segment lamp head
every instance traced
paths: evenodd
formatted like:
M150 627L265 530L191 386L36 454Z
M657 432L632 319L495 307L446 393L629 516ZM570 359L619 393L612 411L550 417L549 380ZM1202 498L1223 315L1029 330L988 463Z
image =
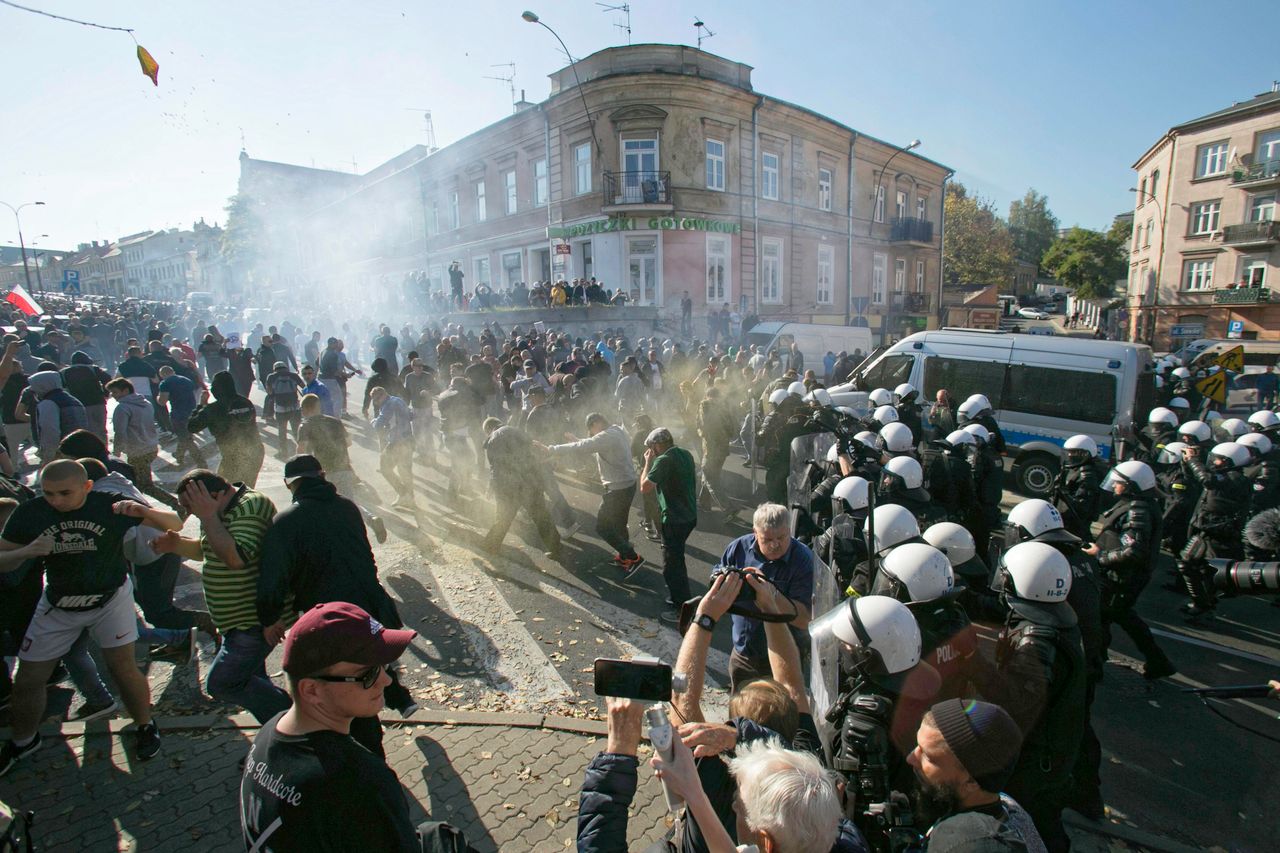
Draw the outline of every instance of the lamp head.
M521 15L522 19L531 23L538 23L540 19L538 15L531 11L526 10Z
M917 138L912 140L907 147L907 151L918 147L921 145L921 140Z
M45 205L45 202L41 201L36 201L32 204L41 206Z

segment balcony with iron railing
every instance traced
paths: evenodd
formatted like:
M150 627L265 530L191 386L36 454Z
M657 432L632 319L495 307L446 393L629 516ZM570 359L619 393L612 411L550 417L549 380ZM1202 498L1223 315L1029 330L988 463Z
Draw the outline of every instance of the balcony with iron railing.
M1276 158L1254 163L1248 163L1232 169L1231 185L1241 187L1258 187L1273 184L1280 184L1280 158Z
M1267 303L1271 302L1271 292L1269 288L1262 286L1242 286L1231 288L1218 288L1213 293L1213 305L1250 305Z
M902 217L891 220L890 241L896 243L901 242L925 244L931 244L933 237L933 223L927 220L911 217Z
M932 292L905 292L903 293L893 293L892 306L894 313L903 314L929 314L932 310Z
M1268 246L1280 242L1280 222L1270 221L1260 221L1226 226L1223 230L1223 245L1239 248L1246 248Z
M621 212L634 209L673 210L674 204L670 187L670 171L614 171L604 170L603 175L603 212Z

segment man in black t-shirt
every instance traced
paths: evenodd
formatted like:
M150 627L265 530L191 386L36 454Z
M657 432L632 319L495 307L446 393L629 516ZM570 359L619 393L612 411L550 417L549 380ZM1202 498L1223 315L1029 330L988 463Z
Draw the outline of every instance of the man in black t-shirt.
M424 824L415 831L399 780L386 763L353 740L349 733L353 718L375 716L384 707L383 691L391 681L385 667L398 658L416 635L414 631L386 629L362 609L346 602L329 602L310 609L291 627L285 641L283 665L293 706L267 722L255 738L244 767L240 790L240 822L246 848L279 852L323 850L420 851L425 848L418 834L440 833L440 826Z
M177 515L112 495L94 492L83 465L74 460L57 460L46 465L39 476L43 495L16 508L0 533L0 572L16 571L27 559L37 560L36 567L45 574L45 590L22 642L12 698L12 736L0 754L0 776L42 744L37 728L44 715L47 678L86 629L99 646L129 712L138 725L136 733L137 758L147 760L159 751L159 731L151 719L149 684L134 662L137 623L127 565L122 548L125 533L142 522L159 529L180 530L183 524Z

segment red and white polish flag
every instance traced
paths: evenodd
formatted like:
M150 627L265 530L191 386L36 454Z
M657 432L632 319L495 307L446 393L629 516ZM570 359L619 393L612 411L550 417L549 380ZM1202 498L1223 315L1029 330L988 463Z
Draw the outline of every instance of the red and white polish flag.
M21 285L15 285L11 291L4 296L4 300L16 307L28 316L36 316L44 313L43 309Z

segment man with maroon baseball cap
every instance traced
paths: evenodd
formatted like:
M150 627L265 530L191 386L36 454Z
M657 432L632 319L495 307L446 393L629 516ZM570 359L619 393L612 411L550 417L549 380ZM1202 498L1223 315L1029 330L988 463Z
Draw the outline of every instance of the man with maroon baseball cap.
M358 717L375 717L383 707L383 689L391 682L385 667L400 656L416 635L416 631L387 629L360 607L344 602L321 603L302 615L289 631L285 641L283 666L293 706L264 724L249 751L239 792L242 835L248 849L278 851L331 849L394 851L423 850L397 776L384 761L350 737L351 722Z

